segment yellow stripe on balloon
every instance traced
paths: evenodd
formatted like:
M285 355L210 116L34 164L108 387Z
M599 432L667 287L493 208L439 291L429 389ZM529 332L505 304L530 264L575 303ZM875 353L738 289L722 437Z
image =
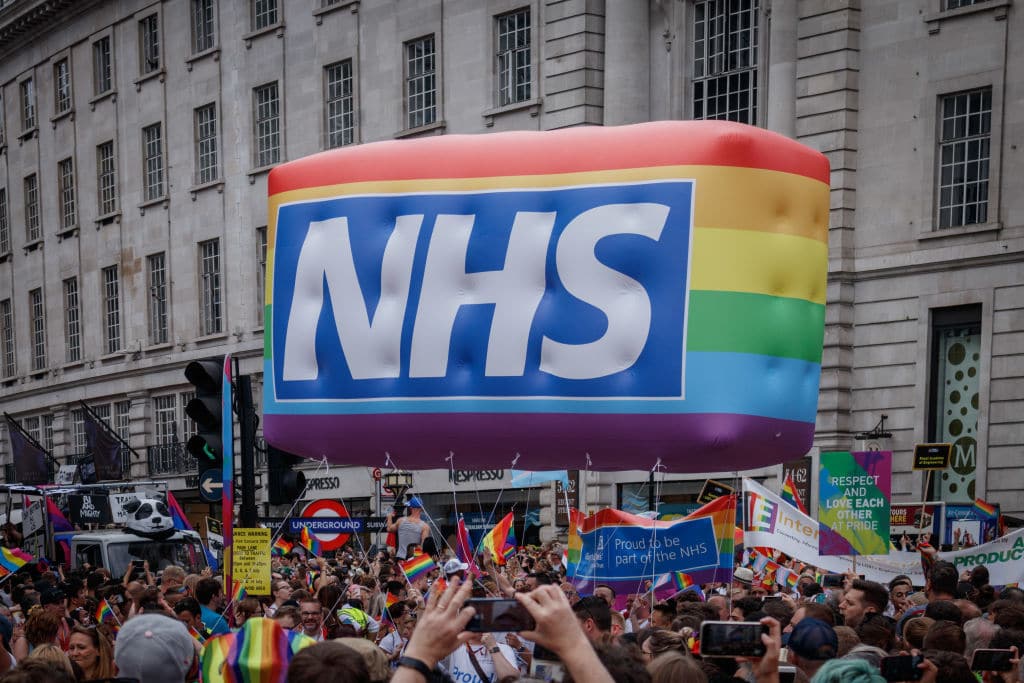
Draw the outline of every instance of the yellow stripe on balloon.
M694 231L690 289L735 292L745 292L807 300L824 305L827 267L827 245L818 241L790 235L765 233L747 230L732 230L712 228L698 228Z

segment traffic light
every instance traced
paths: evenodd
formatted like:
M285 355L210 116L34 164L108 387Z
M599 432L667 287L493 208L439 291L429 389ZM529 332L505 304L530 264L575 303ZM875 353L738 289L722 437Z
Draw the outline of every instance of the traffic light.
M301 494L305 487L306 481L304 473L293 469L296 464L300 462L302 458L267 444L268 481L267 485L268 503L273 505L288 504L293 503Z
M185 372L186 379L197 388L194 396L185 407L186 414L196 423L196 433L187 441L187 449L198 461L200 470L222 468L224 451L222 441L222 392L224 356L190 362L186 367Z

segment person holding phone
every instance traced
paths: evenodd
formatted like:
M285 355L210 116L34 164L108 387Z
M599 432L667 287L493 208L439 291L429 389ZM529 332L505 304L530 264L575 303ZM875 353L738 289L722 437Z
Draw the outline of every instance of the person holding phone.
M422 546L430 532L427 523L421 519L423 504L420 498L413 496L407 504L409 515L396 521L394 508L390 511L386 519L386 530L390 533L396 533L396 557L403 560L407 558L408 548L413 545Z

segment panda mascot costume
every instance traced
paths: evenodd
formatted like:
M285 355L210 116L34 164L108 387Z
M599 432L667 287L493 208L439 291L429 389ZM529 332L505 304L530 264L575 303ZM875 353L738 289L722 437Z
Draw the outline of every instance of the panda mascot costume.
M165 540L175 533L173 519L165 502L157 499L144 498L132 500L123 505L123 509L127 514L126 529L132 533L148 539L160 541Z

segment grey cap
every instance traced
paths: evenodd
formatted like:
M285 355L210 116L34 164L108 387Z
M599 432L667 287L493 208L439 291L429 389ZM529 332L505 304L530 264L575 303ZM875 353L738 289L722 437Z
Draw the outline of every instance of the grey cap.
M120 676L138 679L147 683L185 683L188 674L197 656L196 642L183 623L174 618L158 614L143 614L127 620L117 635L115 646L115 660Z

